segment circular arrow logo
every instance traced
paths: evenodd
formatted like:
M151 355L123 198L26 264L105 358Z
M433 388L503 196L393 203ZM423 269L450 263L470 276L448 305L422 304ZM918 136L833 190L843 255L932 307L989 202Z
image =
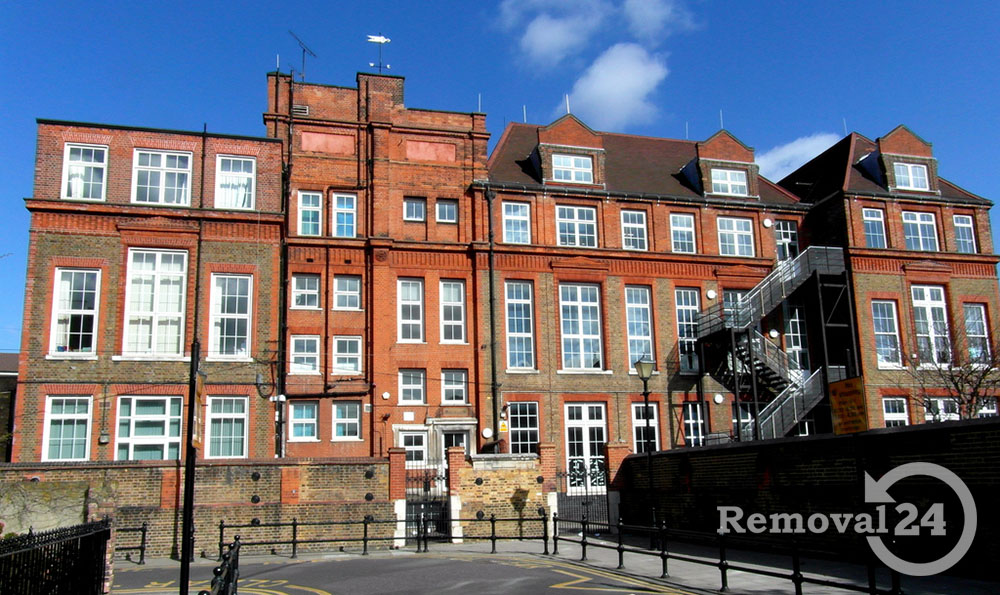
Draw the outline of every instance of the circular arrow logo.
M889 471L877 481L865 472L865 503L892 503L896 501L886 491L895 483L906 478L919 475L933 477L945 483L955 492L962 506L964 515L964 523L961 535L954 547L946 554L940 558L931 562L917 563L906 561L897 556L888 549L879 535L869 535L867 540L873 552L886 566L903 574L914 576L927 576L940 573L950 568L963 558L970 548L975 536L977 524L977 512L975 502L971 492L962 480L953 472L946 468L936 464L924 462L915 462L902 465Z

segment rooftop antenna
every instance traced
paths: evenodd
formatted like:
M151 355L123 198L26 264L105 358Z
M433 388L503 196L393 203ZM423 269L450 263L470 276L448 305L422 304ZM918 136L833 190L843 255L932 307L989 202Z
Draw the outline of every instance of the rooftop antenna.
M482 113L482 94L478 92L478 102L477 113Z
M384 66L385 70L388 70L392 67L388 64L383 64L382 57L382 46L392 41L388 38L379 33L378 35L367 35L367 42L379 44L379 56L377 65L379 74L381 74ZM369 66L371 67L375 67L376 63L370 61Z
M302 50L302 68L300 74L300 80L304 82L305 74L305 69L306 53L313 57L318 57L312 50L308 48L304 42L293 32L289 30L289 34L297 41L300 46Z
M523 123L527 123L526 110L526 104L524 104L522 105L523 119Z
M719 110L720 120L720 129L725 129L723 117L723 110L721 109Z
M842 117L844 134L846 136L848 135L848 131L846 121L846 117Z
M565 93L565 102L566 112L567 114L571 114L570 105L569 95Z
M685 140L689 140L689 124L686 120L685 125Z
M276 54L276 71L280 73L280 54Z

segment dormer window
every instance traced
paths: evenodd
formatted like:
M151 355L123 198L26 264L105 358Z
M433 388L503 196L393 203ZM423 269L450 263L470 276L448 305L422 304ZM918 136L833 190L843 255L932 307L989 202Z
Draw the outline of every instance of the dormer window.
M553 170L553 180L563 182L589 184L593 184L593 165L592 158L587 156L581 156L554 154L552 158Z
M712 193L741 196L748 196L747 172L740 170L716 169L714 167L711 171L712 179Z
M895 163L894 168L897 189L903 189L927 191L929 188L926 165L899 163Z

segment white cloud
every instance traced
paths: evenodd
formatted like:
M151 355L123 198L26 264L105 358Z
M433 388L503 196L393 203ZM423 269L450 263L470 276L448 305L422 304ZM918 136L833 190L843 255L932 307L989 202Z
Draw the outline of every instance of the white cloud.
M801 137L785 144L777 146L756 156L755 160L760 168L760 173L769 179L775 181L780 180L803 164L824 151L838 141L840 137L836 134L819 132L808 136Z
M668 75L665 58L649 54L644 48L632 43L620 43L610 48L597 58L575 83L570 94L571 111L590 126L598 130L619 131L630 125L651 121L658 111L648 97ZM554 112L555 117L565 113L565 104L561 102Z
M505 0L500 7L500 20L503 27L509 30L518 28L522 30L518 45L535 66L554 67L570 54L579 52L584 49L610 10L609 5L602 0Z
M622 8L632 34L639 39L651 42L655 42L677 31L689 30L695 27L693 16L679 0L625 0Z

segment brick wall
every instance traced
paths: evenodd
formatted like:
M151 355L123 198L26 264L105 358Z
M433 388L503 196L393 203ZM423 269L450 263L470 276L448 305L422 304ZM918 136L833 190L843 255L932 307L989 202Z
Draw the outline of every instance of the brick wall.
M461 519L463 534L469 536L482 536L490 534L490 523L470 521L481 511L487 520L493 514L498 519L518 519L497 522L496 530L498 535L512 536L519 535L541 536L542 530L538 509L545 508L547 513L551 514L546 500L547 484L552 478L543 476L544 463L535 455L477 455L468 460L449 457L450 463L451 484L461 498L461 509L456 516Z

